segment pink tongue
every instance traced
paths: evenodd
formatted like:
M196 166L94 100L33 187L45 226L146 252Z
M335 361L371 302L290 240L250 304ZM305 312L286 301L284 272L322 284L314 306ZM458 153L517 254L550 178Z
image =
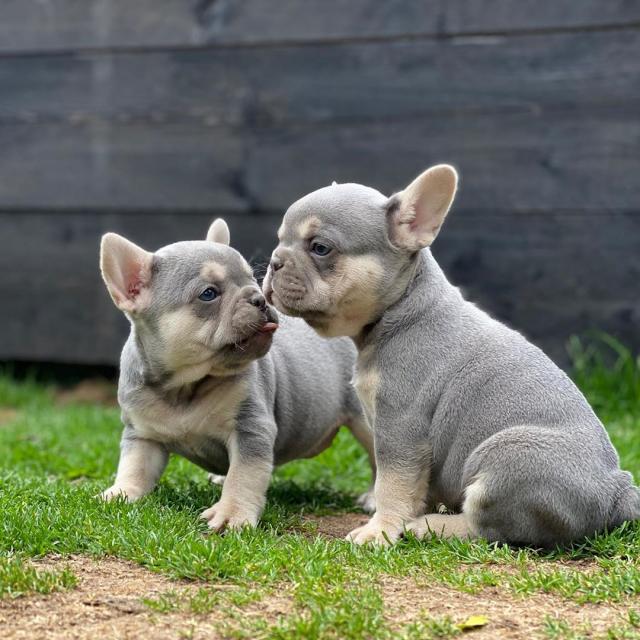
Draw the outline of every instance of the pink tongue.
M263 325L259 331L262 333L268 333L273 332L277 330L279 325L276 323L272 322L268 322Z

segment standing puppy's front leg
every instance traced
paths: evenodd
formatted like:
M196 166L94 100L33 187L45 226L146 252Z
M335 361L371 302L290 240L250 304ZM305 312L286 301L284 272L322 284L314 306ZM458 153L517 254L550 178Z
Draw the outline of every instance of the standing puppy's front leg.
M151 492L156 485L166 466L168 459L168 453L162 444L148 439L137 438L130 427L126 427L122 437L120 458L115 481L113 486L101 493L100 498L109 501L119 496L125 498L128 502L132 502Z
M217 532L227 529L239 529L245 526L256 526L264 508L266 500L266 495L273 468L273 445L264 440L263 435L234 431L230 437L228 444L229 468L224 482L220 500L201 514L202 518L208 521L209 528Z
M402 534L406 523L423 514L425 510L431 459L431 450L425 442L411 441L411 428L406 428L396 421L395 425L379 415L375 420L375 444L377 472L375 486L376 512L367 524L352 531L346 538L358 544L372 543L383 545L395 542Z

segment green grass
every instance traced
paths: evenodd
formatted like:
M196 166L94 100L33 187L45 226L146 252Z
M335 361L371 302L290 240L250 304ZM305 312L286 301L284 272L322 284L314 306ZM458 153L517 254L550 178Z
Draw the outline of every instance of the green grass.
M222 536L210 536L197 515L217 498L220 490L207 482L205 473L184 460L174 457L156 492L133 505L99 502L93 497L111 482L117 462L120 427L118 409L89 406L57 406L51 389L30 381L17 382L7 375L0 376L0 406L17 410L0 428L0 597L72 587L75 579L69 571L47 572L33 570L27 559L53 553L119 556L174 578L205 581L191 596L171 591L144 604L157 613L180 610L200 615L219 607L227 612L225 632L230 636L253 638L415 638L448 637L462 633L459 619L425 617L398 628L386 621L378 578L384 575L412 577L426 587L435 581L472 594L497 585L521 597L542 592L581 602L616 602L640 593L640 526L631 524L566 549L546 553L478 542L409 539L390 549L361 549L342 541L314 535L314 525L304 522L304 514L323 514L355 509L353 498L367 487L369 477L365 456L348 432L342 430L333 446L314 460L290 463L276 472L260 528ZM623 466L640 477L640 365L623 347L607 339L596 350L572 343L576 380L593 403L620 452ZM286 593L293 603L290 614L271 622L242 615L245 607L275 593ZM544 631L548 637L580 637L556 620L549 621ZM586 573L571 561L595 558L593 569ZM610 633L635 633L635 626L627 621ZM222 582L231 586L223 591L211 587Z
M31 593L48 594L52 592L71 588L75 586L77 582L75 575L66 567L61 570L39 570L32 566L25 564L24 560L18 557L4 556L0 558L0 597L17 597Z
M206 614L220 607L229 606L241 607L249 603L261 600L265 592L256 590L237 588L230 590L220 590L213 588L201 587L193 592L171 590L161 594L156 598L143 598L143 604L153 611L164 613L176 611L181 611L197 615Z

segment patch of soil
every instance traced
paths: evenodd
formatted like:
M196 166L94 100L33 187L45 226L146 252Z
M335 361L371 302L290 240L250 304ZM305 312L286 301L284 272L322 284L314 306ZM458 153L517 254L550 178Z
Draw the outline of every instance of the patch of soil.
M212 640L223 637L220 628L225 619L225 614L221 609L197 616L188 612L154 613L142 603L142 598L157 598L160 594L171 591L180 593L198 589L205 583L191 583L184 581L173 581L132 563L110 558L96 560L80 557L58 559L50 557L34 564L43 568L59 568L68 565L78 578L78 587L66 592L0 600L0 636L5 640L31 640L43 638L50 640L113 640L118 639L165 640L183 637ZM289 601L279 595L244 606L242 616L258 616L274 621L289 610ZM216 588L215 584L206 583L207 587Z
M487 625L469 632L475 640L529 640L533 637L545 637L542 631L546 616L564 619L572 628L589 627L594 635L606 634L608 628L618 625L624 625L630 607L640 607L640 598L634 598L624 603L578 604L556 595L538 594L518 595L498 587L489 587L476 594L468 594L439 583L421 583L412 578L397 578L386 576L380 580L385 606L385 616L391 625L397 628L422 618L429 617L440 619L447 616L455 623L460 623L475 615L486 616L489 620ZM306 516L304 521L313 523L317 534L342 539L353 529L365 523L368 519L367 514L347 513L328 516ZM598 568L595 562L587 560L541 563L535 567L547 566L558 568L563 566L578 571L590 572ZM496 567L496 571L503 573L517 572L517 567Z
M314 534L318 534L333 538L343 539L354 529L365 524L369 520L370 516L363 513L346 513L342 514L323 516L309 515L305 516L304 522L314 523Z
M0 407L0 427L13 421L18 417L19 413L16 409L11 408L7 407Z
M573 630L585 626L591 630L587 637L603 635L609 627L625 624L630 603L602 604L578 604L560 597L546 594L532 594L520 596L496 587L489 587L477 594L464 593L439 583L423 584L409 578L394 578L387 576L380 580L385 606L385 616L392 626L400 626L427 617L440 619L447 616L455 623L463 622L472 616L484 616L489 619L486 625L468 633L473 640L528 640L532 638L545 637L542 631L546 616L564 619ZM633 602L637 607L637 598Z
M29 640L43 638L54 640L121 640L165 640L186 637L199 640L224 638L224 623L236 626L223 605L206 614L196 615L188 611L154 612L141 603L143 598L157 598L160 594L171 592L187 595L202 586L213 589L227 590L233 588L226 584L198 583L171 580L130 562L109 558L97 560L82 557L62 558L50 557L34 563L41 568L59 568L68 565L78 578L78 588L66 592L0 600L0 637L4 640ZM638 607L638 597L616 604L577 604L555 595L537 594L519 596L501 588L489 587L477 594L468 594L439 583L430 583L424 578L383 576L378 580L385 605L385 617L394 630L427 617L441 619L447 616L455 623L463 622L472 616L487 616L487 625L467 633L475 640L528 640L545 637L543 627L546 616L564 619L575 629L587 626L586 637L603 636L608 628L624 624L629 607ZM235 617L260 619L272 624L293 611L293 601L287 585L276 593L236 609ZM355 514L313 519L325 535L340 536L368 516ZM592 569L594 563L572 563L572 569L588 571Z
M58 404L63 406L71 404L96 404L106 406L114 407L118 405L117 398L117 389L115 384L106 380L98 378L84 380L69 389L59 390L56 394L56 400Z

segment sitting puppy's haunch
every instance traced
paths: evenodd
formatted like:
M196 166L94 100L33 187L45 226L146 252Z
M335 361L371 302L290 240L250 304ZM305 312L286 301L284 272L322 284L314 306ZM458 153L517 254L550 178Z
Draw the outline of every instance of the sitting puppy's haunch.
M434 241L452 202L458 179L452 167L444 165L428 169L403 191L389 198L373 189L355 184L334 185L307 195L289 207L278 235L280 240L262 289L280 311L303 318L323 336L351 336L359 351L354 383L374 432L377 473L375 485L376 512L370 522L349 534L356 543L394 541L408 528L420 536L430 531L444 535L481 536L492 540L547 546L568 542L640 517L640 498L629 474L620 470L618 457L601 423L572 381L535 346L467 301L447 280L427 247ZM433 513L439 502L455 513L451 515Z
M357 351L348 340L324 341L299 320L286 319L278 329L276 313L267 305L247 262L229 244L229 231L223 220L213 222L206 241L178 242L151 254L117 234L105 234L101 248L101 270L111 297L131 322L131 333L123 349L118 394L124 426L120 459L115 484L101 495L106 499L122 496L131 502L150 492L158 482L171 452L178 453L215 474L226 474L220 501L201 515L214 531L256 524L262 512L273 466L297 458L314 456L330 444L339 426L346 423L372 456L372 439L350 381ZM364 507L373 510L372 496L366 493L361 500Z

